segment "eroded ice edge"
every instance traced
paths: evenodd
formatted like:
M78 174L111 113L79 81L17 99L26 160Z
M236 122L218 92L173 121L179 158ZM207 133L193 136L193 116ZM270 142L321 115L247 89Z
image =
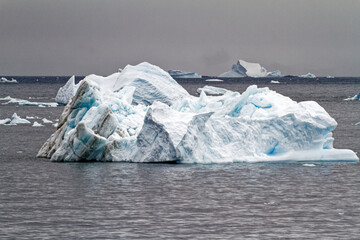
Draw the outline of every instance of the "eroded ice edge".
M145 62L135 66L128 65L121 71L106 77L91 75L82 80L79 84L75 95L66 106L61 116L56 130L39 151L38 156L49 158L53 161L81 161L85 160L143 162L159 162L176 161L180 163L266 162L283 161L287 162L320 161L359 161L354 151L343 149L334 149L332 133L338 123L315 101L296 102L267 88L258 88L254 84L241 94L233 91L226 91L220 96L208 96L202 90L199 97L192 96L173 79L169 74L158 67Z

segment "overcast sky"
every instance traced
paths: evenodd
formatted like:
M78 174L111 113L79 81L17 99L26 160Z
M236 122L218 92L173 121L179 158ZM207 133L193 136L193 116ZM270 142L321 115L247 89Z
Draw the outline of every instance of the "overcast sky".
M166 70L171 69L178 69L197 72L204 75L217 75L230 69L232 64L239 59L259 63L269 71L280 69L285 74L302 74L310 72L316 75L353 76L360 76L360 0L229 0L131 0L127 1L115 0L31 0L0 0L0 75L87 75L93 73L107 76L127 64L135 64L145 61L155 64Z

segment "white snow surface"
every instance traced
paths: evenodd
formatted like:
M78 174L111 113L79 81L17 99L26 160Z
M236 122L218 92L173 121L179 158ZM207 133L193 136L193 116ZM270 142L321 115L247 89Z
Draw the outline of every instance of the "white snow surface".
M232 68L230 71L220 74L219 77L229 77L227 78L236 77L247 77L245 76L252 77L266 77L267 75L267 70L258 63L253 63L247 62L243 60L238 60L238 62L232 66Z
M0 125L11 125L24 124L28 124L31 122L27 120L20 117L15 113L14 113L11 118L7 118L2 120L0 120Z
M55 98L55 101L60 104L66 105L71 99L75 94L77 89L78 85L75 84L75 76L73 75L67 82L64 86L59 89Z
M207 95L223 95L227 92L229 91L229 90L222 88L221 88L207 85L205 86L197 89L197 91L198 95L199 93L200 95L203 90L206 94Z
M191 96L162 69L148 63L142 63L135 66L128 66L120 73L116 73L105 78L93 75L82 80L76 93L71 102L65 107L56 130L39 151L38 156L49 158L53 161L79 161L88 160L105 161L160 162L175 161L181 163L265 162L340 161L359 161L354 151L343 149L334 149L332 133L337 124L320 105L312 101L298 103L267 88L259 88L255 85L251 86L243 93L227 91L221 96L207 96L203 90L199 97Z
M168 70L168 74L169 73L171 77L176 78L200 78L203 77L199 74L194 72L186 72L179 70Z
M306 73L308 74L301 75L298 77L305 78L316 78L316 76L315 75L311 73Z

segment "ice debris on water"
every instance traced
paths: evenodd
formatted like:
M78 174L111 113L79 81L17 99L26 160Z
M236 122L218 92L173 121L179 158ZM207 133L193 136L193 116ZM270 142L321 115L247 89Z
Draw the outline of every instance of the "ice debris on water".
M316 78L316 76L315 75L311 73L306 73L308 74L301 75L298 77L305 78Z
M222 88L211 86L205 85L207 86L201 87L203 88L198 88L197 91L198 94L201 94L202 91L204 91L206 95L223 95L227 92L229 91L229 90Z
M4 98L0 98L0 101L8 101L4 103L2 103L3 105L10 104L17 104L21 106L30 106L47 107L57 107L58 105L57 103L51 102L29 102L31 101L15 98L13 98L9 96L8 96Z
M35 120L32 126L35 127L40 127L45 126L41 124L36 121Z
M24 124L28 124L31 122L27 120L22 118L15 113L14 113L11 118L2 119L2 121L0 118L0 125L11 125Z
M6 79L8 78L2 77L0 79L0 83L18 83L18 81L17 80L13 78L10 80Z
M332 132L337 126L336 121L315 101L296 102L267 88L259 88L254 85L248 87L244 93L229 91L220 96L207 96L203 90L199 97L192 96L166 72L157 66L145 62L134 66L128 65L123 70L106 77L91 75L84 78L79 84L76 94L65 107L56 130L44 144L38 153L38 157L45 157L55 161L84 161L89 160L104 161L159 162L175 161L179 163L202 163L300 161L359 161L354 151L344 149L334 149Z
M279 84L280 82L275 80L271 80L270 83L275 84Z
M346 101L355 101L353 100L357 101L355 100L360 100L360 91L358 94L352 97L344 99Z

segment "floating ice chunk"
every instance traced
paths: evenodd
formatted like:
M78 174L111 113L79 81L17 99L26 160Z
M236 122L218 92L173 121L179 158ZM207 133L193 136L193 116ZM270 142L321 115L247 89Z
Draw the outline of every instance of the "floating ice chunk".
M26 119L35 119L35 117L31 116L26 116Z
M336 77L328 75L327 77L326 75L326 78L330 78L331 79Z
M176 78L201 78L202 76L194 72L186 72L179 70L168 70L168 74L169 73L171 77Z
M2 120L0 120L0 125L11 125L23 124L27 124L31 123L27 120L20 117L15 113L14 113L11 118L7 118Z
M355 123L355 125L360 125L360 122L356 122L358 123Z
M223 80L219 79L207 79L204 81L211 82L223 82Z
M160 162L175 161L181 163L263 162L282 161L286 162L319 161L359 161L354 151L343 149L334 149L332 133L337 124L320 105L312 101L298 103L267 88L258 88L252 85L243 93L227 91L221 96L208 96L202 90L199 97L191 96L165 72L147 62L136 66L128 66L120 73L116 73L106 78L93 77L82 80L72 101L65 107L56 130L39 151L38 157L46 157L54 161L120 161L143 162Z
M257 63L250 63L243 60L239 60L236 64L233 65L231 70L227 72L220 74L219 77L229 77L227 78L236 77L247 77L245 76L254 77L266 77L267 75L267 70L259 64Z
M208 95L223 95L227 92L229 91L229 90L222 88L215 87L213 86L209 86L207 85L202 88L198 88L197 90L198 95L199 94L203 91Z
M352 97L345 99L343 100L347 101L360 100L360 91L358 94Z
M304 164L301 166L310 167L315 167L317 165L313 164Z
M35 120L32 126L35 127L40 127L45 126L41 124L36 121Z
M275 80L271 80L270 83L275 84L279 84L280 82Z
M58 123L53 123L55 124L51 124L56 128L58 127Z
M58 105L57 103L49 102L31 102L27 100L20 99L14 98L10 98L12 97L8 96L4 98L0 98L0 100L4 100L9 101L5 103L1 103L4 105L9 104L17 104L21 106L30 106L47 107L57 107Z
M55 101L60 104L66 105L71 99L74 96L78 86L75 83L75 76L73 75L67 82L64 86L59 89L55 98Z
M42 119L43 123L54 123L52 121L45 118Z
M275 70L277 71L269 72L268 72L266 76L269 77L283 77L283 75L281 71L279 70Z
M0 79L0 83L18 83L18 81L17 80L13 78L10 80L6 79L5 77L1 77Z
M311 73L306 73L308 74L301 75L298 77L305 78L316 78L316 76L315 75Z

